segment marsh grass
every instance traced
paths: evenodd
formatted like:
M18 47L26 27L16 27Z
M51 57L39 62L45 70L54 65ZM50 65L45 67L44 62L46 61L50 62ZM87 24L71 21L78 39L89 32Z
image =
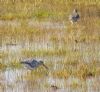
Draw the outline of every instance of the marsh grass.
M62 69L58 70L57 70L52 73L52 76L55 78L63 79L67 79L70 75L70 73L65 69L60 70Z
M72 79L72 83L70 83L70 87L73 89L75 89L82 88L83 84L82 86L82 81L76 78L77 79Z
M8 28L9 29L2 28L5 30L2 33L2 35L5 37L2 39L6 39L6 37L10 37L12 38L7 41L9 42L14 39L17 39L18 41L22 40L24 41L28 39L28 41L32 42L32 41L34 42L38 40L36 39L39 39L39 43L40 42L44 35L46 39L47 35L46 37L46 34L50 33L51 37L50 39L47 39L54 44L52 46L53 49L49 49L45 50L45 49L36 50L36 51L29 49L22 49L21 51L21 55L27 58L35 57L37 56L41 57L42 55L42 57L49 56L49 57L56 56L64 56L68 58L63 61L59 61L58 64L60 65L64 65L64 69L63 67L62 70L57 70L53 72L51 72L51 76L52 74L56 79L57 77L60 78L65 78L65 79L69 77L70 75L72 76L76 76L81 79L85 79L87 78L89 73L92 73L93 76L99 76L100 72L99 74L100 70L99 67L95 66L93 65L95 64L89 64L83 63L78 61L83 54L83 52L77 51L73 51L68 49L67 46L69 37L66 37L66 34L68 35L72 35L73 36L73 38L69 40L71 41L69 42L73 42L74 38L75 38L76 38L73 29L70 29L69 33L67 34L67 32L63 31L61 32L64 32L63 36L62 34L60 39L58 36L58 34L60 33L54 32L57 33L56 36L55 36L53 32L55 30L50 30L47 32L43 30L37 29L33 29L29 28L26 26L25 25L27 24L23 24L22 28L18 28L13 30ZM98 36L95 35L93 39L93 37L87 34L83 31L81 35L83 36L79 36L79 37L78 41L80 42L81 40L85 38L87 42L88 39L91 42L94 38L96 41L98 40ZM20 66L20 65L16 60L12 60L11 64L10 62L9 65L10 67L15 68L19 68ZM38 79L39 77L40 76L44 76L46 72L41 69L42 70L41 72L45 72L43 74L43 75L39 75L40 71L34 71L33 72L37 77ZM64 46L61 47L63 48L59 48L58 44L61 40L62 41ZM1 58L7 57L7 53L3 53L1 54L0 55ZM88 53L92 53L91 51L84 52L84 54ZM53 67L55 67L51 64L49 64ZM47 65L49 65L48 62ZM25 29L23 28L26 27ZM74 34L74 35L73 35L71 34ZM25 40L24 38L25 36ZM63 42L62 40L63 38Z
M11 62L7 64L8 68L14 69L18 69L22 68L21 64L20 64L19 60L13 59L14 60L10 61Z
M66 55L66 51L64 49L60 49L56 50L57 49L51 50L47 50L43 49L45 50L39 50L35 51L29 50L22 50L22 55L26 57L30 57L41 56L43 57L48 56L62 56Z
M44 68L45 67L40 66L40 67L36 69L29 72L28 74L24 75L24 78L27 80L36 80L34 81L47 77L49 72L49 71Z
M6 57L8 57L9 53L7 52L1 51L0 54L0 59L2 59Z
M93 77L98 76L99 71L100 73L99 66L98 68L96 63L97 61L96 62L88 63L88 64L84 62L79 61L81 62L75 61L68 61L64 62L66 61L62 61L57 63L60 65L63 65L60 67L60 71L59 69L52 72L52 75L56 78L65 78L65 79L69 77L69 76L73 76L78 78L82 80L85 80L89 77Z
M0 63L0 71L2 71L6 69L7 67L7 65L2 63Z
M73 1L73 0L68 1L60 0L62 1L57 0L53 1L49 0L40 0L36 1L38 0L34 1L31 0L27 1L28 0L22 1L11 0L9 1L0 1L2 12L1 10L1 14L0 19L7 20L20 19L35 18L41 20L41 19L44 20L47 18L50 18L56 21L60 20L58 21L60 21L65 19L66 17L74 7L80 8L80 10L84 11L82 7L92 7L93 4L95 8L98 9L99 9L99 4L100 6L99 0L94 1L96 0L89 1L91 0L83 1L83 0L81 1L77 0Z
M11 44L22 45L24 46L20 49L20 54L16 51L15 53L19 54L20 57L16 57L16 55L13 55L9 54L9 48L4 51L5 52L0 52L0 71L8 69L6 68L17 69L23 69L23 67L20 63L20 62L19 58L23 57L28 58L37 57L48 58L46 63L45 61L45 63L49 68L49 70L47 70L43 67L41 66L36 69L31 71L22 77L26 78L24 79L30 82L27 83L33 88L35 86L41 87L40 86L37 80L41 79L40 80L44 79L48 77L52 77L56 79L62 79L66 80L71 76L79 79L85 82L87 78L100 76L99 50L100 50L99 46L100 40L100 33L99 29L100 21L99 16L100 18L99 11L100 1L98 0L67 0L68 1L62 0L34 0L9 0L5 1L1 0L0 3L0 17L1 21L0 23L7 21L9 22L7 25L0 26L0 32L2 36L2 46L6 46L7 49L7 44ZM64 21L67 28L62 30L58 29L48 29L48 30L44 28L43 29L30 27L28 24L30 19L34 20L43 21L50 21L56 23ZM68 17L74 8L78 8L81 18L79 22L75 24L71 25L68 20ZM44 43L43 42L47 44L50 44L51 48L44 49L46 48L42 46L41 47L41 48L34 50L33 49L28 47L27 45L25 48L25 44L28 43L28 45L32 47L35 43L39 45ZM83 84L73 80L71 85L69 86L76 89L80 87L81 88ZM13 26L9 21L16 21L18 22L14 24L18 26ZM43 86L48 87L52 86L45 82L44 84L43 82ZM93 57L94 55L95 60L92 60L93 58L89 60L90 56ZM56 60L56 56L60 58L64 58L60 60ZM84 44L87 48L79 46ZM6 60L10 61L5 64ZM51 60L54 56L55 60ZM55 68L55 63L57 66L57 68ZM98 43L96 47L95 43ZM92 46L88 46L91 45L95 44ZM84 59L83 61L83 57L84 55ZM10 60L8 60L9 56Z

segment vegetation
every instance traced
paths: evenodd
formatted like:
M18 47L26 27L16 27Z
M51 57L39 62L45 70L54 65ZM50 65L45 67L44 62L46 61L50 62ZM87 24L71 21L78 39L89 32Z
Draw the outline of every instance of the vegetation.
M24 58L42 58L45 62L45 63L49 68L49 70L47 70L41 66L35 70L32 71L27 74L23 75L24 79L29 81L34 81L32 87L36 85L41 85L37 83L40 78L44 84L42 86L46 86L50 87L50 83L49 85L45 79L45 83L44 83L44 79L48 77L48 78L52 77L53 79L66 80L71 77L74 77L82 81L86 82L87 79L92 77L96 77L96 78L100 76L100 51L100 17L100 12L99 14L100 8L100 0L6 0L0 0L0 37L2 41L1 46L2 51L0 53L0 72L4 72L1 70L7 70L8 68L13 69L23 69L23 67L20 63L21 59ZM70 23L68 19L68 17L75 7L76 8L77 8L79 12L81 17L79 22L72 25ZM51 23L54 28L56 26L52 23L55 23L62 24L63 22L66 29L62 28L62 29L57 28L53 29L51 27ZM82 87L83 84L80 84L76 81L72 81L71 87L73 88ZM46 23L50 22L50 28L40 27L44 23L42 22ZM35 27L29 24L30 22L35 24L36 22L38 26Z
M76 7L83 11L82 7L87 7L88 9L88 7L93 9L92 6L98 8L96 9L100 9L99 7L100 3L99 0L73 0L75 1L71 0L53 0L55 1L49 0L34 0L36 1L28 0L9 0L6 2L5 0L1 0L0 3L1 12L0 15L0 19L7 20L20 19L35 18L40 20L41 19L43 20L47 18L51 18L51 19L59 21L57 20L60 20L65 19L67 14L69 14L70 10L72 10L74 6L75 7Z

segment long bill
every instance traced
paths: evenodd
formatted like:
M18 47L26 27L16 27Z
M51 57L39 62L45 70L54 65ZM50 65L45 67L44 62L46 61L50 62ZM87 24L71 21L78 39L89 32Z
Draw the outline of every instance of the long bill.
M43 65L47 70L48 68L44 63Z

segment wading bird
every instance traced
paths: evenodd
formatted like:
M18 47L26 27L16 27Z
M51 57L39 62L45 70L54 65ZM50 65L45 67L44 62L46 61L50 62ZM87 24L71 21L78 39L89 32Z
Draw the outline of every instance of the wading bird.
M21 62L21 64L25 65L25 67L26 67L31 70L32 70L40 66L41 65L42 65L47 69L49 68L42 62L44 61L39 60L41 61L34 60L36 59L32 59L30 60L26 60Z
M73 13L69 16L69 20L70 20L72 24L78 21L80 17L77 11L77 9L74 9Z

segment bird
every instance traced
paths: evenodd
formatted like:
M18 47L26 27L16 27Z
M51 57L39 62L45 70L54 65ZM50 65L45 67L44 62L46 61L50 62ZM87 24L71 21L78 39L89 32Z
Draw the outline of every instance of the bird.
M40 61L33 59L29 59L31 60L26 60L19 62L24 65L26 65L24 66L31 70L35 69L36 68L37 68L42 65L43 66L47 69L48 69L48 68L41 59Z
M72 24L76 22L80 19L80 15L78 14L78 10L76 9L74 9L72 14L69 16L69 20L70 20Z

